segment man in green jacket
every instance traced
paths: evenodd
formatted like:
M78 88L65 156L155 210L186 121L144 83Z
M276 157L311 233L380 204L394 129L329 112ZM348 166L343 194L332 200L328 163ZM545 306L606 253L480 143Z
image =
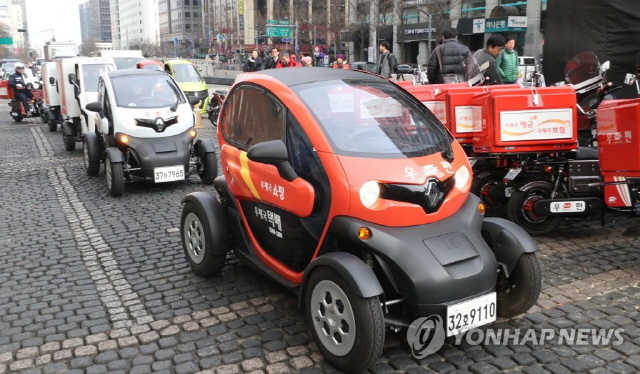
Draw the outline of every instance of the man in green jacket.
M519 73L519 60L517 52L515 50L515 38L508 38L506 42L505 48L499 56L497 57L496 61L498 68L499 73L502 79L504 84L509 84L516 83Z

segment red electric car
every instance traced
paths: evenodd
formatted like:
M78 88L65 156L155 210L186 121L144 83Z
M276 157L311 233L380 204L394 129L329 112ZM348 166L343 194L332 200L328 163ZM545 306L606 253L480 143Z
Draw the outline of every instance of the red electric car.
M185 196L181 220L182 243L188 262L198 275L209 276L221 272L229 250L297 294L315 340L328 361L345 372L359 372L377 360L383 348L385 325L395 328L409 326L416 318L436 316L448 337L495 320L496 316L510 317L527 311L538 299L542 280L535 252L538 248L529 235L514 223L498 218L484 218L484 205L470 192L472 171L464 151L437 118L418 100L396 84L372 74L340 69L307 68L271 70L239 76L222 106L218 129L223 174L214 181L217 193L198 192Z

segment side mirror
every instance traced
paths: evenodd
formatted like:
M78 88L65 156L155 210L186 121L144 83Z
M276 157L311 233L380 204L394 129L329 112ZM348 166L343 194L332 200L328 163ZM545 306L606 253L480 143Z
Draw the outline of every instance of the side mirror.
M281 177L290 182L297 178L296 174L288 160L288 153L284 142L280 140L274 140L256 144L249 149L247 156L252 161L264 164L272 165L276 166Z
M74 73L70 73L68 76L68 78L69 84L76 85L77 85L76 80L76 75Z
M199 103L201 101L195 96L188 96L188 100L191 106L193 106Z
M51 85L55 85L56 83L55 78L53 77L49 77L49 82Z
M628 72L625 76L625 78L624 83L628 85L633 85L637 79L635 74L629 73Z
M103 108L102 103L100 102L92 102L88 104L85 106L86 110L99 113L102 112Z
M489 68L490 64L488 61L486 62L481 65L480 65L479 69L484 72L485 71Z
M600 67L600 73L603 73L610 69L610 61L605 61Z

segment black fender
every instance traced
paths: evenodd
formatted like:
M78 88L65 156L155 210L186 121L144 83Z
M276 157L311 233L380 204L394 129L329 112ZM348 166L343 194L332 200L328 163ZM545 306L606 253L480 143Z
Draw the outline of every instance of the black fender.
M83 137L87 147L88 148L89 158L92 161L99 162L101 158L101 154L100 143L99 139L96 133L89 132L85 134L84 133Z
M64 136L76 136L77 134L77 132L73 123L65 121L65 122L62 123L62 131Z
M235 198L231 192L225 177L224 175L219 175L214 180L214 186L219 195L221 200L226 201L227 206L232 206L235 210L239 210L238 206L237 206Z
M485 240L494 253L498 264L502 266L507 277L509 277L521 255L525 253L533 253L539 250L538 246L529 234L522 228L513 222L500 218L484 218L482 226L482 233Z
M553 190L553 185L551 182L543 180L530 180L528 181L523 181L522 183L518 184L514 187L514 189L520 191L525 192L533 188L539 187L543 187L549 189L550 191Z
M123 163L124 161L122 153L117 147L108 147L106 150L106 156L111 163Z
M201 207L205 214L208 222L212 240L213 255L226 255L230 249L229 230L225 211L216 197L213 193L202 191L190 193L182 199L181 204L191 202Z
M315 268L322 266L327 266L338 272L347 282L349 286L357 296L368 298L381 295L384 291L372 269L359 258L349 253L343 252L332 252L316 258L306 267L300 287L298 307L302 307L308 280L310 275Z
M194 152L197 157L202 158L207 153L215 153L216 151L215 147L211 139L198 139L195 144L194 148L195 152Z

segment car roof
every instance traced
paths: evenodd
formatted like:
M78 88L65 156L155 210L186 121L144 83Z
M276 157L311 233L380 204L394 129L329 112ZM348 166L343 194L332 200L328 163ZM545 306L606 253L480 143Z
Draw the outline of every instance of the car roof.
M189 60L181 59L175 59L171 60L165 61L166 64L191 64L193 63Z
M152 75L168 76L164 71L153 70L133 69L122 69L120 70L116 70L107 72L108 76L111 78L126 76Z
M311 67L307 68L286 68L265 70L249 74L259 74L268 76L273 78L288 86L292 86L320 81L348 79L361 79L384 82L389 82L386 79L372 74L359 71L344 69L335 69L319 67Z

